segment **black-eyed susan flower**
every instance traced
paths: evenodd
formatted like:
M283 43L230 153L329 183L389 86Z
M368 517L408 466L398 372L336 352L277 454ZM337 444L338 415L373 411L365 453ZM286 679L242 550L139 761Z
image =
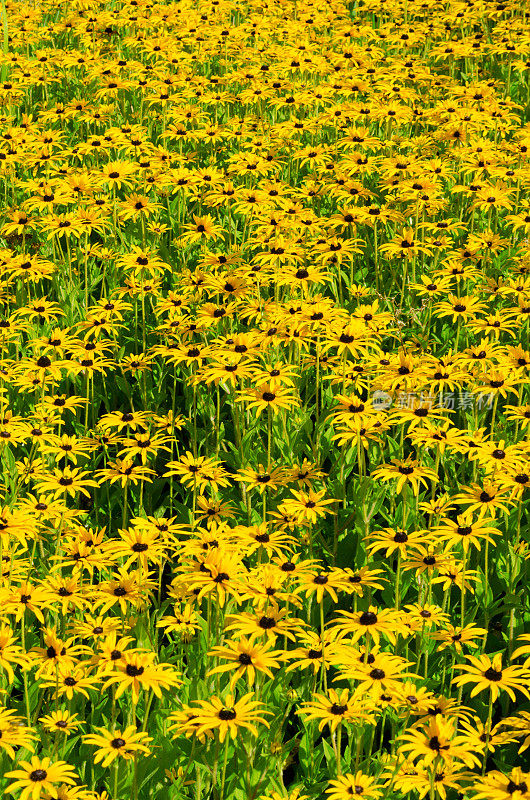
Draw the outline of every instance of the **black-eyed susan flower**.
M225 646L215 646L208 654L227 662L219 665L209 670L207 674L213 674L225 672L232 673L230 677L230 686L232 691L235 684L241 677L245 677L250 687L253 685L257 674L262 673L272 678L273 674L272 669L280 668L283 657L283 651L271 649L273 645L272 641L258 642L253 638L249 639L242 637L238 642L228 641Z
M422 765L429 766L436 758L450 765L453 759L460 761L469 767L480 765L480 761L465 735L457 735L454 720L443 720L433 719L426 725L411 729L401 736L400 740L404 742L400 747L400 752L415 760L419 760Z
M57 499L62 495L68 495L74 497L78 492L88 497L90 496L88 488L97 486L97 483L92 478L88 477L90 473L75 467L65 466L62 470L56 469L52 473L39 475L37 488L39 492L50 492L53 499Z
M14 780L7 788L10 793L21 790L20 800L37 800L46 792L53 792L57 784L63 783L69 786L75 785L77 776L73 767L63 761L53 761L48 757L40 758L34 755L29 762L24 760L20 761L18 768L6 773L6 777Z
M104 768L109 767L117 758L131 759L140 753L149 755L150 751L148 746L152 739L146 732L136 730L136 726L129 726L122 731L110 731L101 727L96 728L98 733L83 735L84 742L97 748L93 755L95 763L101 763Z
M465 553L469 550L471 545L480 550L482 541L494 543L493 535L498 535L498 530L494 527L485 523L484 519L474 520L474 516L472 512L468 511L463 514L458 515L456 521L446 518L441 518L441 524L434 529L449 546L453 545L457 543L461 543Z
M199 701L193 709L196 715L192 722L198 736L208 731L218 731L219 741L223 742L228 734L232 740L241 735L243 729L250 732L254 736L258 735L258 724L269 728L269 724L263 715L271 713L259 701L252 699L254 695L252 691L236 700L234 696L229 694L223 699L213 696L210 701L205 700Z
M515 703L515 690L520 692L528 698L530 694L528 687L528 672L522 667L515 665L503 667L502 660L502 654L497 654L491 658L484 654L479 656L466 656L469 664L458 664L454 667L463 673L452 680L457 686L474 685L469 696L474 697L482 691L489 690L493 702L499 697L500 692L505 691Z
M429 540L429 531L423 530L407 532L404 528L387 528L369 534L366 538L369 552L373 554L380 551L387 557L395 553L399 553L403 556L406 556L410 550L414 550Z
M282 504L288 514L292 514L300 524L308 523L313 524L328 514L333 513L327 506L334 504L335 500L331 498L324 499L326 494L325 488L316 492L311 489L306 492L295 490L291 490L292 497L287 498Z
M452 499L458 504L466 506L466 513L471 514L478 511L479 518L486 516L495 517L498 509L507 513L509 508L513 501L508 495L508 491L497 483L491 480L485 480L482 484L476 483L469 486L462 486L460 492Z
M383 788L382 784L378 784L375 778L374 778L359 771L354 774L349 773L329 782L329 786L326 790L326 794L329 800L348 800L353 796L358 796L372 800L376 800L383 795Z
M123 489L130 484L136 485L140 482L151 482L152 478L150 476L156 474L155 471L143 465L135 464L132 458L126 458L122 460L118 458L115 462L110 462L106 468L98 470L94 474L100 485L108 482L112 484L119 482Z
M479 641L482 641L487 632L486 629L478 627L473 624L469 624L463 627L449 625L445 626L440 630L430 633L429 637L439 642L437 650L442 651L449 648L454 647L457 653L462 653L465 647L476 649L479 645Z
M236 615L231 615L227 620L229 624L225 627L227 631L237 631L238 635L255 636L263 636L275 640L277 636L284 636L293 641L298 630L305 625L304 620L290 616L286 608L280 608L277 603L272 602L267 609L255 614L246 612Z
M240 597L245 588L243 580L245 573L241 555L237 553L227 552L220 549L212 549L198 568L186 575L186 582L188 589L195 592L199 601L206 596L213 595L221 609L229 597L239 604Z
M329 629L319 635L312 631L300 631L297 635L297 641L298 647L289 650L285 655L291 662L286 668L286 672L309 669L315 674L322 670L324 660L328 663L340 663L342 654L340 645L337 641L333 630Z
M249 490L256 489L262 494L267 490L274 491L280 487L285 485L287 481L287 473L285 469L281 467L275 467L259 464L256 469L249 467L238 470L239 480L246 484Z
M395 643L398 635L404 632L400 614L392 609L380 609L371 605L367 610L354 612L339 611L339 617L334 621L340 636L353 635L352 641L356 642L364 635L368 634L378 644L381 636Z
M420 487L428 487L428 481L434 482L438 482L438 478L435 471L430 467L423 465L418 460L410 458L404 460L394 459L389 463L377 468L372 474L374 478L382 480L386 482L396 481L395 489L398 494L402 492L405 486L410 485L415 495L418 495Z
M415 679L419 676L407 670L412 663L398 656L378 653L370 657L366 649L363 657L341 667L340 675L346 679L356 681L356 697L363 698L371 697L376 705L385 694L393 694L398 698L402 690L403 683L408 679Z
M155 663L156 655L152 653L141 653L126 652L120 660L115 662L115 667L112 673L105 677L104 688L117 683L116 697L120 697L124 693L130 691L133 704L137 704L142 690L151 690L157 697L162 698L162 689L166 690L181 683L174 669L168 664Z
M259 417L263 411L270 411L274 415L278 414L282 409L288 409L298 406L298 401L292 389L283 387L276 384L273 386L269 382L254 389L242 390L238 393L239 399L246 404L247 408L256 410L256 416Z
M77 718L77 714L73 714L65 710L57 710L39 719L39 721L45 729L51 732L56 732L67 736L71 733L74 733L79 727L81 723Z
M188 223L185 227L185 233L181 234L180 241L184 244L193 244L197 242L217 239L221 237L222 231L221 227L215 224L214 220L210 215L198 216L193 216L193 223Z
M168 538L163 537L156 528L134 526L126 530L120 530L118 539L109 540L106 544L105 551L117 559L126 558L123 568L127 571L136 560L146 571L149 563L160 564L166 554L169 542Z
M322 603L324 596L329 595L334 602L338 602L338 592L346 590L346 577L340 570L332 570L328 572L323 570L318 570L313 573L306 573L298 577L298 585L294 591L297 594L305 593L305 597L308 598L314 595L317 603Z
M493 770L488 772L481 778L473 782L471 788L473 798L477 800L508 800L516 796L522 800L526 800L529 792L530 780L530 773L526 773L519 767L515 767L506 774L498 770Z
M318 720L318 728L322 731L327 724L332 732L336 731L337 727L342 723L363 719L363 704L357 699L345 688L338 692L330 688L326 694L315 693L310 701L304 703L298 711L306 723L312 720Z
M162 617L156 626L162 628L169 633L176 633L178 638L184 642L188 642L192 640L197 631L200 627L198 614L189 603L180 609L175 607L173 615Z

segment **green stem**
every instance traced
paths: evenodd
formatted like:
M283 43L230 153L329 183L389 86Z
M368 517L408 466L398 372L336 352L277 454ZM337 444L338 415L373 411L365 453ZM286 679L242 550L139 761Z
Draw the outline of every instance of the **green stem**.
M227 735L225 739L224 753L222 771L221 785L219 797L219 800L223 800L225 787L226 775L228 757L229 741L229 736Z

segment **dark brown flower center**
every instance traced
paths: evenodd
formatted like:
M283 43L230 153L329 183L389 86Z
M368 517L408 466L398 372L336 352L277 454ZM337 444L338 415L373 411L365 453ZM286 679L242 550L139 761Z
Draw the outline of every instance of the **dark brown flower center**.
M262 616L258 622L258 626L266 630L272 629L276 624L276 620L272 617Z
M494 669L491 667L484 672L484 677L489 681L495 682L499 682L502 678L502 672Z
M234 709L224 708L219 711L218 717L223 721L233 721L236 717L236 712Z
M144 671L144 667L138 667L132 664L128 664L125 671L128 676L131 677L137 677L142 675Z
M385 678L385 673L382 669L378 668L373 668L369 674L371 679L379 681Z
M114 738L110 743L111 747L115 749L119 749L124 747L126 743L124 739L122 738Z
M366 611L361 614L359 619L359 623L364 626L376 625L378 619L377 615L371 611Z
M47 772L42 769L36 769L30 773L29 777L30 781L35 782L35 783L45 781L47 777Z

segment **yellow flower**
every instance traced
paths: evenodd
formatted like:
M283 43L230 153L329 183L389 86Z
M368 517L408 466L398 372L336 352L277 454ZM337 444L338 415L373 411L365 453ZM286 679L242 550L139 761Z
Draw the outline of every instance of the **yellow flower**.
M530 699L529 683L530 679L530 672L523 667L515 665L502 668L502 654L497 654L491 658L484 654L479 656L466 656L469 664L456 664L454 668L465 673L454 678L452 682L459 686L474 684L469 697L474 697L482 691L489 689L493 703L497 700L501 691L506 691L512 701L516 701L515 689Z
M325 789L329 800L349 800L353 796L357 796L371 800L375 800L383 794L383 788L381 784L377 784L376 779L357 771L355 775L349 773L329 782L329 788Z
M150 751L147 745L153 738L143 731L137 732L136 727L131 725L122 732L118 731L111 732L101 727L96 728L99 734L89 734L82 737L84 742L97 748L94 754L94 763L101 763L104 768L111 765L116 759L121 758L128 760L134 758L140 753L149 755Z
M316 492L309 488L308 492L304 492L295 490L291 490L293 497L287 499L283 502L282 506L288 514L291 514L298 520L299 524L310 523L316 523L318 519L325 517L327 514L334 513L326 507L336 502L336 500L331 498L323 499L326 493L325 489Z
M133 704L137 705L141 690L152 690L157 697L162 698L162 691L182 684L173 668L167 664L155 664L155 653L131 653L123 654L123 659L116 663L114 672L108 677L103 685L103 690L112 685L117 683L116 699L130 689Z
M247 730L254 736L258 736L258 729L256 723L262 724L269 728L269 724L262 715L273 713L263 708L263 703L250 699L255 695L249 692L236 701L232 695L227 695L224 700L215 696L209 701L199 701L193 708L195 715L192 724L197 736L209 731L219 731L219 741L223 743L228 733L232 739L236 739L243 729Z
M230 688L232 689L237 681L244 676L251 687L254 683L256 674L260 672L273 679L272 668L277 669L281 666L279 661L283 659L283 650L270 650L273 645L271 641L256 642L254 638L249 639L243 637L237 642L228 641L225 646L215 646L207 655L228 661L230 663L222 664L209 670L207 675L225 672L232 672L230 679Z
M237 393L240 400L246 403L249 409L256 409L257 413L258 418L264 410L270 411L274 415L278 414L281 409L288 409L299 405L298 401L290 389L267 383L253 389L244 390Z
M68 785L75 785L76 774L73 767L63 761L52 762L49 757L41 758L34 756L30 762L21 760L18 769L5 773L5 777L15 780L7 787L7 791L11 793L22 790L19 796L20 800L38 800L44 792L53 792L57 783L64 783Z
M318 727L321 732L327 724L333 734L339 725L344 722L366 720L366 716L363 712L363 705L351 695L348 689L341 689L340 694L330 688L326 695L315 693L310 701L303 703L298 712L304 719L306 723L313 720L319 720Z

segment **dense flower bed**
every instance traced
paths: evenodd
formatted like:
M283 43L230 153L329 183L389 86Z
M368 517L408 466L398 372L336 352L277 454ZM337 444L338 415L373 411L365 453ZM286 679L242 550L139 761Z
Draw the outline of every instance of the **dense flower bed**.
M363 0L359 3L241 0L15 2L2 0L0 71L0 459L0 790L18 800L309 800L313 798L530 800L530 621L528 573L530 234L530 34L524 2Z

